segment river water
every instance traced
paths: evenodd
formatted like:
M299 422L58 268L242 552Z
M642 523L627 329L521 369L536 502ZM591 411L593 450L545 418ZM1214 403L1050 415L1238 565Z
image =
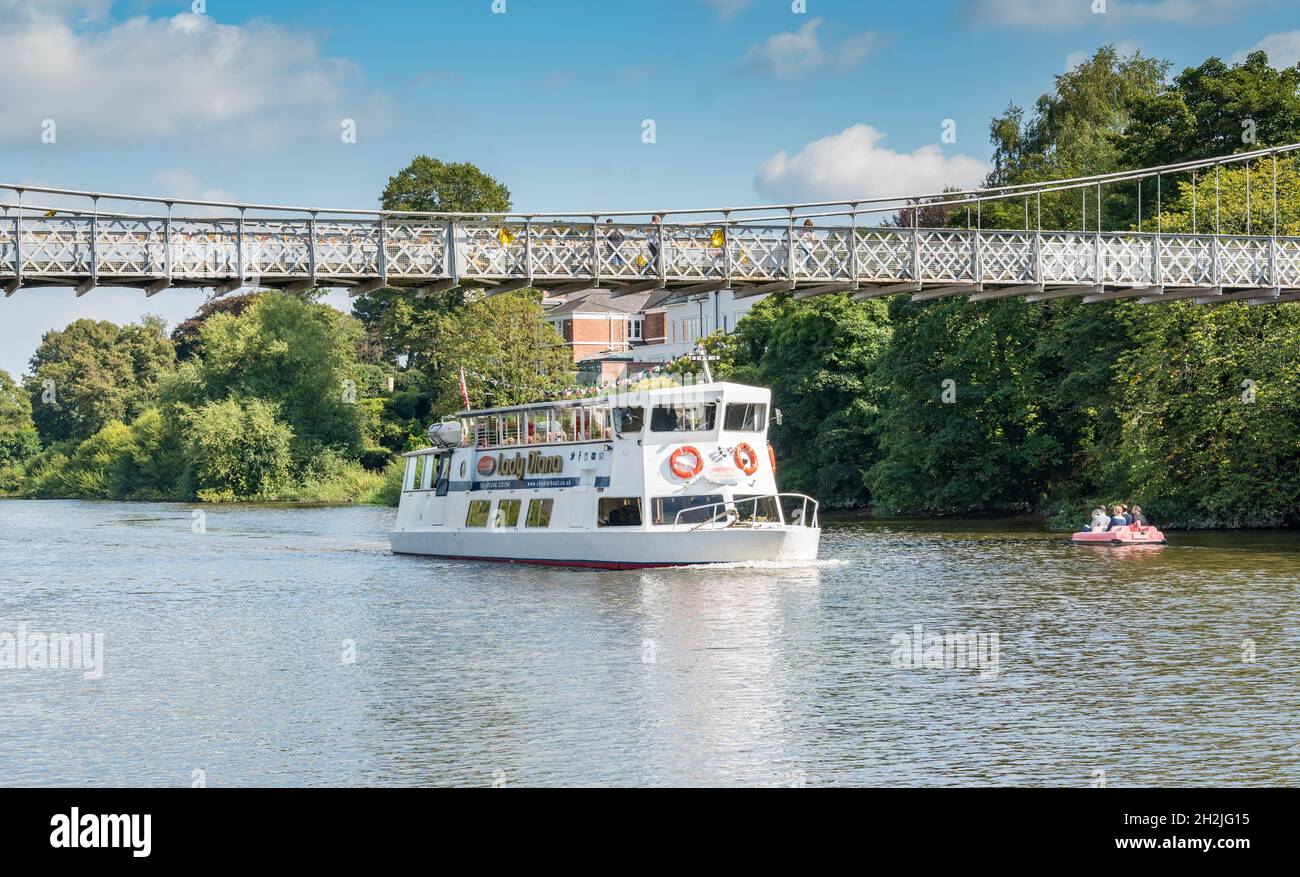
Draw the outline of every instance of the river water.
M608 572L449 562L390 555L385 535L394 513L387 509L0 501L0 785L773 785L1300 785L1300 532L1174 533L1168 547L1080 548L1032 524L991 521L827 520L818 564ZM87 635L81 667L44 668L13 656L21 629L28 645L48 633ZM94 669L96 634L102 635L102 668ZM952 634L971 635L964 651Z

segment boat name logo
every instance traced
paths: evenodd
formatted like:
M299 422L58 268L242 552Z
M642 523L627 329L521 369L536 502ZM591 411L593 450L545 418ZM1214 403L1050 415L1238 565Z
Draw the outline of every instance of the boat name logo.
M493 475L497 468L497 461L492 455L486 455L479 458L476 464L476 469L480 475L487 476Z
M493 469L502 476L519 479L527 475L561 474L565 464L561 455L545 455L538 451L530 451L527 456L517 453L511 455L499 454L492 462L491 469L484 471L481 461L479 471L485 475L491 475Z

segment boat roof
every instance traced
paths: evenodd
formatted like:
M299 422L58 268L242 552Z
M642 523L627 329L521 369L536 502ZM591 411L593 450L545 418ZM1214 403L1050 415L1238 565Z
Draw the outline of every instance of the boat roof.
M615 407L647 402L668 397L678 398L696 396L718 396L724 392L738 401L767 401L770 392L765 388L720 381L702 383L603 393L575 399L552 400L518 405L479 409L468 409L455 413L457 418L545 409L554 409L596 404L608 404Z

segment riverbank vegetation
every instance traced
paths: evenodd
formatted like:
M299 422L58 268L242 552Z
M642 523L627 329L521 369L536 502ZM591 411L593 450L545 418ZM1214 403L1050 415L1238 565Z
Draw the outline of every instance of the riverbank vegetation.
M896 295L884 309L876 302L797 301L783 295L760 303L730 337L710 339L725 373L772 385L775 404L796 415L771 431L779 456L787 461L781 487L813 493L834 506L923 515L1039 513L1068 528L1082 524L1084 509L1117 501L1138 502L1163 524L1188 527L1277 526L1300 522L1300 305L1083 303L1075 299L1035 304L1015 299L975 304L962 297L919 303ZM991 124L995 161L988 185L1023 183L1175 162L1300 141L1300 68L1276 70L1260 52L1231 67L1214 58L1169 80L1166 64L1137 55L1123 58L1108 48L1058 79L1030 113L1013 106ZM1165 178L1159 219L1165 233L1212 229L1217 218L1224 233L1243 233L1273 230L1272 162L1265 158L1250 166L1255 185L1248 190L1245 167L1199 176L1195 196L1189 173ZM1103 230L1138 229L1155 231L1157 193L1150 186L1116 185L1103 189L1100 220ZM1300 235L1300 174L1292 156L1279 165L1279 231ZM1043 228L1081 228L1080 192L1043 196ZM1004 200L983 207L984 227L1023 228L1025 204ZM860 343L797 341L803 355L789 355L788 338L811 324L818 341L846 332ZM966 213L920 205L934 224L965 227ZM1097 229L1094 190L1088 192L1088 230Z
M871 508L891 514L1040 514L1072 528L1096 505L1138 501L1161 526L1293 526L1300 518L1300 303L1275 306L1053 302L880 299L856 302L844 294L800 300L781 294L758 303L731 334L706 338L721 377L771 387L784 421L772 427L782 489L809 492L831 508ZM459 369L476 404L511 404L544 398L574 383L570 355L530 290L485 298L463 289L422 298L382 289L359 297L347 316L306 295L259 292L213 299L169 335L154 318L127 327L82 319L46 335L20 383L0 372L0 494L130 499L349 501L395 502L400 482L398 454L418 444L428 423L459 408ZM1057 80L1029 111L1012 105L989 125L994 154L988 185L1027 183L1181 161L1300 141L1300 68L1276 70L1261 52L1231 66L1214 58L1171 77L1168 63L1105 48ZM1206 176L1168 175L1161 190L1116 183L1097 193L1062 192L1042 197L1042 227L1178 232L1213 227L1232 233L1272 231L1272 166L1266 158L1251 166ZM511 210L510 191L475 167L420 156L390 180L380 199L384 208L473 212ZM1278 167L1278 228L1300 235L1300 169L1290 156ZM1019 228L1039 206L1011 200L981 206L983 227ZM926 225L967 226L966 209L917 204L892 219L908 226L915 208Z

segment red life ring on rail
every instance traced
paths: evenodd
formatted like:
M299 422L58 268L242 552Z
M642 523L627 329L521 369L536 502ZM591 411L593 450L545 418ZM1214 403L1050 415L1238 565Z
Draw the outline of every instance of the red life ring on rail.
M742 442L736 446L733 454L733 458L736 465L747 476L753 475L756 471L758 467L758 458L757 453L753 447L747 443Z
M775 454L773 446L770 442L767 445L769 454L769 458L773 474L775 474L777 467Z
M704 465L704 458L695 446L685 445L676 449L670 457L670 468L675 475L684 480L692 479L700 473ZM687 465L682 459L688 456L693 458L693 465Z

